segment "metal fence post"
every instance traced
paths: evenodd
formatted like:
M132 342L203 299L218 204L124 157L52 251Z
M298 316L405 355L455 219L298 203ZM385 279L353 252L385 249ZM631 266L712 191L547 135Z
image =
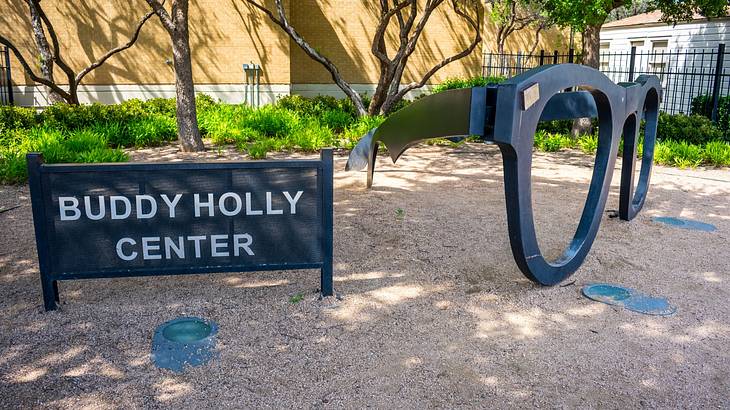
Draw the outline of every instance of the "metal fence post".
M636 50L636 46L632 46L631 49L629 68L628 78L628 82L633 82L635 69Z
M570 47L568 57L568 61L569 63L573 63L574 61L574 49Z
M553 59L553 64L558 64L558 51L556 50L554 50Z
M540 51L539 64L540 66L544 65L545 51L544 49Z
M711 118L713 122L717 122L718 117L719 95L724 61L725 43L718 44L718 50L715 70L714 74L714 78L712 98L712 111Z

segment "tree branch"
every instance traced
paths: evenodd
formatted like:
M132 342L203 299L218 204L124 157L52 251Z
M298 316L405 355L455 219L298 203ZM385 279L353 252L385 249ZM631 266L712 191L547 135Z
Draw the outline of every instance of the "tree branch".
M386 51L380 49L384 44L384 36L391 18L398 13L409 4L415 4L415 0L404 1L397 4L393 9L388 9L387 0L381 0L381 17L375 34L373 39L371 51L381 61L386 64L392 63L385 52Z
M278 17L273 14L270 10L260 5L254 0L244 0L249 4L262 12L269 17L269 19L285 31L289 36L308 56L321 64L330 74L333 80L354 104L359 115L363 115L367 114L362 99L347 81L345 81L334 63L311 46L290 24L288 20L281 0L275 0Z
M481 23L482 19L479 7L480 6L476 4L477 18L474 19L462 10L457 4L458 0L451 0L456 14L463 18L474 30L474 37L469 46L460 52L450 57L446 58L429 70L420 81L409 84L403 87L398 93L393 96L392 100L397 101L405 96L410 91L424 86L429 79L440 69L452 62L460 59L470 54L481 41Z
M164 7L164 1L154 0L145 0L153 10L160 20L166 30L171 34L175 29L175 24L172 19L170 15Z
M16 57L25 71L32 80L48 87L60 95L67 100L71 99L71 95L52 81L49 80L35 74L25 58L19 51L12 42L11 42L4 36L0 35L0 44L4 45L13 52Z
M51 39L53 50L53 59L57 66L63 71L67 78L68 84L71 85L74 78L74 72L66 62L61 58L58 38L55 29L40 5L40 0L28 0L34 2L38 13L44 23L46 29Z
M122 45L116 47L108 51L96 61L82 70L76 75L75 80L77 84L89 73L104 64L105 61L114 55L132 47L137 41L142 28L147 21L157 12L151 11L144 16L138 24L132 36L128 42Z

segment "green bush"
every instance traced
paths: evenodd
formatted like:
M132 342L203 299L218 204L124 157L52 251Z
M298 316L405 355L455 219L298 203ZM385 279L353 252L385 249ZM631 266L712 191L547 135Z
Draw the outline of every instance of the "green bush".
M718 98L718 107L717 126L725 135L726 140L730 141L730 95L729 95ZM701 115L707 118L711 118L713 109L711 95L701 95L693 98L691 105L691 115Z
M283 97L277 101L277 106L304 116L313 116L317 117L328 111L338 111L349 116L353 120L356 118L357 114L353 104L349 99L338 99L332 96L320 95L312 98L308 98L297 95L292 95ZM366 99L366 108L370 100Z
M120 150L108 148L108 142L104 136L90 128L71 131L35 127L30 129L16 129L13 133L12 140L8 139L9 144L0 145L0 183L19 183L25 181L27 176L25 155L29 152L42 152L45 162L50 163L83 162L119 162L128 160L127 154Z
M543 131L536 131L534 139L534 145L539 151L555 152L565 148L571 148L575 145L575 141L567 135L550 133Z
M655 162L659 164L666 165L677 166L681 168L694 167L700 165L703 161L703 150L701 146L690 144L685 141L680 141L667 140L663 141L658 141L655 150Z
M132 120L126 126L126 133L129 139L134 142L134 145L138 147L158 146L165 142L177 139L177 128L175 119L162 115L155 115ZM117 146L122 144L113 144Z
M432 89L432 93L438 93L446 90L466 88L477 87L482 87L491 84L495 84L503 82L506 78L497 76L487 77L480 77L464 78L449 78Z
M336 142L337 146L349 149L354 148L358 141L371 130L379 126L386 118L382 116L364 116L359 118L356 122L352 124L341 134Z
M268 105L257 109L253 110L240 120L241 126L253 129L268 137L285 137L292 129L298 125L300 119L298 115L290 111L272 105Z
M598 135L594 134L589 135L581 135L577 140L577 145L584 153L591 154L595 154L597 150L598 146Z
M101 136L113 147L129 147L135 144L134 138L129 134L128 129L124 122L118 121L110 121L112 122L101 123L97 123L91 126L89 129Z
M704 158L705 162L713 165L722 166L730 166L730 144L722 141L714 141L706 144L704 148Z
M317 122L313 120L304 124L298 128L292 131L288 139L289 141L287 148L297 148L306 151L314 151L324 147L332 145L334 138L332 131L326 127L319 126Z
M35 109L22 107L10 106L4 106L0 105L0 143L2 142L4 133L16 129L27 129L37 125L37 114Z
M698 115L692 115L688 116L682 114L672 115L665 113L660 113L658 121L657 136L657 140L663 140L684 141L691 144L704 144L711 141L723 139L723 133L708 118Z
M322 125L327 127L333 131L339 133L343 131L355 121L355 117L350 113L337 109L323 111L320 115L319 120Z
M7 150L1 147L0 148L0 183L23 183L27 178L27 168L25 154L21 152Z
M143 103L143 110L145 114L152 114L161 115L174 118L176 115L176 99L157 98L153 98L148 100ZM200 104L198 98L201 96L196 96L196 105L200 110Z
M552 120L550 121L541 121L538 123L537 130L542 131L549 133L557 133L569 135L571 134L573 124L573 120ZM594 128L597 123L594 119Z
M244 104L220 104L198 113L198 122L199 128L202 134L210 137L218 144L235 142L238 138L243 127L240 122L254 109Z

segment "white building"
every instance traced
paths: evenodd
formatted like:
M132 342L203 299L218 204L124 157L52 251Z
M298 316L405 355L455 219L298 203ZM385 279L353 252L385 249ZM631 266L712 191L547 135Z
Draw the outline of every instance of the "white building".
M693 96L704 94L711 94L717 65L718 49L720 44L728 44L724 57L724 66L722 70L720 95L727 95L730 91L730 16L710 20L697 15L694 20L673 25L661 22L661 12L655 11L634 16L604 24L601 31L601 69L614 81L627 81L631 57L631 48L636 46L636 54L634 66L634 78L643 73L653 73L661 78L664 90L663 95L663 110L673 113L681 112L688 113Z
M720 43L730 43L730 16L709 20L698 15L693 21L680 23L672 25L660 21L662 14L658 10L607 23L602 26L601 35L601 49L607 51L628 51L632 46L636 46L638 51L648 52L653 51L705 49L716 49Z

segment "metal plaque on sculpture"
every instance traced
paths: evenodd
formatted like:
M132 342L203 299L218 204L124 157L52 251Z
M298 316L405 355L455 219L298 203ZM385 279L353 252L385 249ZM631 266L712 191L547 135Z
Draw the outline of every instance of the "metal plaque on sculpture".
M328 269L331 278L331 150L320 160L244 162L240 163L123 164L117 165L43 165L29 157L29 171L42 276L49 281L81 278L281 269L313 268Z

